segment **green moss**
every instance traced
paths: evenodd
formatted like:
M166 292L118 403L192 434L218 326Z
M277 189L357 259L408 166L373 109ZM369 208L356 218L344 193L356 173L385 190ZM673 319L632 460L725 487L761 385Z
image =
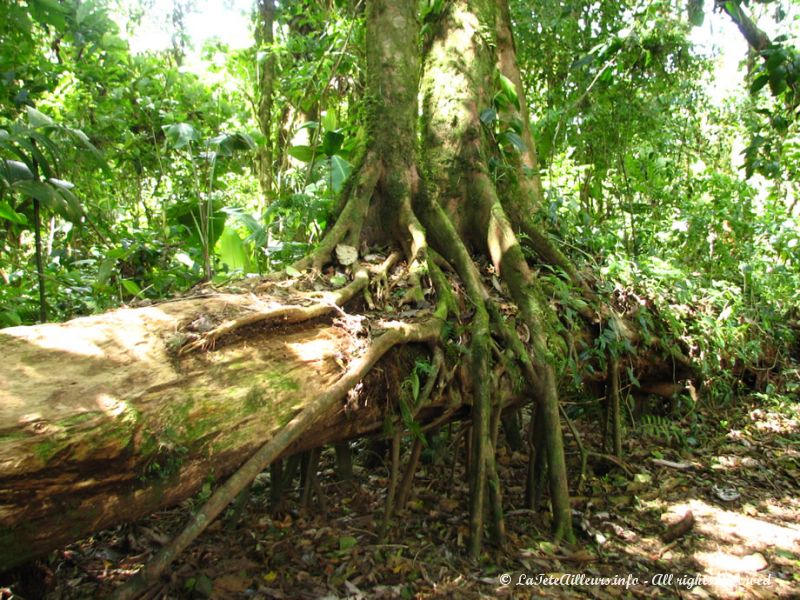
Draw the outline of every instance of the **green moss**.
M60 423L64 428L70 428L90 420L96 417L98 413L88 412L82 412L63 419Z
M245 409L248 415L255 412L264 406L267 400L264 389L258 385L253 385L247 393L244 404Z
M35 445L33 449L34 454L41 460L43 464L47 464L51 458L57 454L63 447L63 443L59 443L52 439L48 439Z
M292 378L280 373L271 373L267 376L268 386L280 391L296 391L300 389L298 382Z
M14 431L7 434L0 435L0 444L7 442L10 442L27 438L30 435L23 432L18 431Z

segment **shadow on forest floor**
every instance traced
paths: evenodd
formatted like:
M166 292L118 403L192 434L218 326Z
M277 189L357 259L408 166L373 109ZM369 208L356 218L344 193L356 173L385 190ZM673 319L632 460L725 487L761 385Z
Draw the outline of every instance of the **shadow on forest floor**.
M582 495L576 495L573 502L580 543L572 549L547 543L547 514L522 509L526 458L502 447L497 458L503 475L509 543L504 551L489 548L479 566L464 560L467 523L467 481L461 461L452 464L453 449L440 461L421 464L409 506L393 520L384 541L378 537L389 469L356 467L352 483L335 482L333 450L324 452L320 467L324 501L298 510L295 490L285 501L288 510L275 517L269 511L267 476L262 473L241 513L218 521L175 562L168 579L150 598L528 598L800 598L800 404L731 411L699 411L702 438L693 450L671 450L658 440L658 428L649 428L649 437L631 436L626 458L632 478L614 467L602 476L589 474ZM73 598L102 597L142 565L152 552L178 532L199 499L133 524L103 532L12 574L0 597ZM691 511L694 526L669 544L662 541L671 524L688 520ZM658 455L674 463L664 467L652 461ZM589 432L583 443L594 444Z

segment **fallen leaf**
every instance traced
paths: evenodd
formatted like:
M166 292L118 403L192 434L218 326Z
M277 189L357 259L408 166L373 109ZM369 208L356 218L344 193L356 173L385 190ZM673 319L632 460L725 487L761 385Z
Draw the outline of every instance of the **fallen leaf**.
M358 252L355 247L344 244L338 244L335 249L337 260L342 266L348 266L354 263L358 257Z

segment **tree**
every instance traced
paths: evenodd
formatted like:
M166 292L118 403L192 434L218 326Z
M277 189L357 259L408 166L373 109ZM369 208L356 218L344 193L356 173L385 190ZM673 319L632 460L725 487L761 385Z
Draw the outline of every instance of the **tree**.
M415 0L369 0L366 5L366 141L342 193L337 218L313 252L290 270L315 274L332 264L346 271L350 281L335 291L284 290L275 281L240 287L259 296L212 293L152 307L119 311L66 324L6 330L1 334L9 351L2 373L6 409L0 427L13 433L2 441L4 562L9 564L106 525L179 500L200 488L208 467L221 478L252 455L211 497L185 530L120 595L134 592L165 568L258 473L283 454L373 430L381 415L357 412L348 427L341 405L359 407L358 399L374 365L396 347L414 343L429 346L433 364L446 360L462 367L452 371L439 365L430 377L431 389L439 373L455 372L459 383L442 378L443 385L468 391L466 398L453 390L450 406L417 392L413 411L422 419L448 418L464 405L470 405L470 555L479 557L487 504L493 540L503 543L502 493L493 456L505 398L499 391L517 373L523 398L535 399L538 466L546 460L555 538L573 541L558 395L559 367L567 350L564 328L546 296L535 266L557 270L588 335L597 335L597 320L612 323L610 335L619 343L640 344L654 357L668 353L670 364L691 365L678 348L667 353L658 340L646 341L593 290L592 282L562 253L537 219L544 205L537 161L506 0L458 0L426 3L420 24ZM381 284L393 268L403 274L403 303L413 307L412 316L400 321L379 320L369 331L357 316L346 315L344 329L317 323L288 333L273 328L265 338L262 325L308 323L358 298L379 306ZM357 355L341 373L330 367L342 347ZM364 249L388 245L398 250L371 264ZM309 362L319 368L317 385L297 375ZM468 345L453 353L452 332L459 327ZM75 496L65 519L59 511L69 495ZM29 373L27 379L14 379L15 368ZM59 363L63 368L41 385ZM619 439L618 404L614 426Z

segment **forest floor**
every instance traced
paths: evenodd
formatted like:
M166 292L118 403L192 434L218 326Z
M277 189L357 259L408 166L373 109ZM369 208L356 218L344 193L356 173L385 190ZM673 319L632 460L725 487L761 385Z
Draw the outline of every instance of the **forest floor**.
M262 473L240 515L218 520L174 564L169 576L150 598L354 599L363 598L800 598L800 403L766 405L763 399L726 411L700 406L693 414L693 427L674 425L667 419L648 419L628 444L625 462L631 474L614 465L589 462L589 472L581 493L573 489L578 545L570 548L549 543L547 515L523 509L526 460L522 454L501 449L498 458L504 485L508 543L504 550L488 548L479 565L464 560L467 530L467 480L460 460L453 466L453 451L444 451L442 460L423 460L416 475L414 491L406 509L393 519L383 539L378 538L389 468L364 468L357 459L352 482L336 482L332 449L322 454L320 478L325 504L299 509L295 490L286 500L287 510L276 516L269 511L269 491ZM141 521L100 533L0 579L0 598L101 598L140 567L156 549L179 531L201 498ZM668 544L676 522L693 526ZM572 474L577 473L577 455L572 452ZM598 447L588 432L583 444ZM461 424L452 423L453 440ZM567 449L575 448L567 432ZM654 459L672 461L671 465L658 464Z

